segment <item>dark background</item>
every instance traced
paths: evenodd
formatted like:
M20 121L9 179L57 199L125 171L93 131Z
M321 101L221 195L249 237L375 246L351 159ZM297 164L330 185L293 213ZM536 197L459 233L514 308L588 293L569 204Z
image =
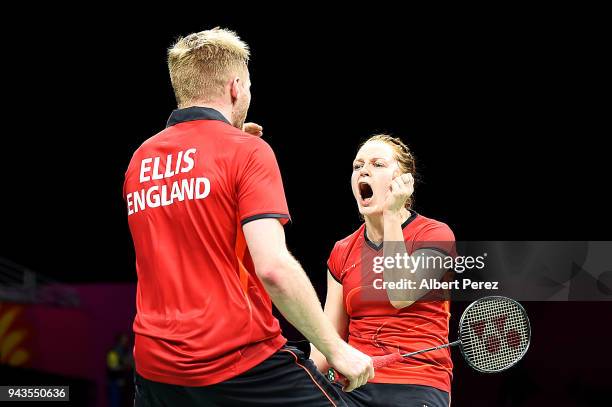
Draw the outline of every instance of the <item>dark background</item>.
M19 17L20 27L4 36L5 99L2 159L0 165L3 181L0 255L60 282L135 282L134 255L121 194L124 171L135 148L162 128L175 103L165 63L165 51L178 36L220 25L235 30L251 47L252 104L248 119L264 126L264 138L274 149L282 172L293 223L286 228L288 246L307 271L321 296L325 293L325 262L334 243L354 230L360 222L349 184L352 159L361 140L380 130L403 138L417 156L416 211L450 224L458 240L610 240L609 161L603 138L611 133L604 124L603 84L606 57L601 43L604 30L590 15L556 10L519 15L504 22L497 13L485 19L454 19L452 13L400 16L392 10L358 19L348 14L331 15L304 6L281 18L261 17L245 10L170 12L162 19L140 12L89 10L80 18L64 16L49 18ZM454 406L499 405L601 405L606 377L609 381L612 302L586 303L527 303L534 332L532 347L520 365L500 375L483 376L469 369L455 353ZM466 305L458 303L453 310L455 318ZM287 336L298 336L289 326Z

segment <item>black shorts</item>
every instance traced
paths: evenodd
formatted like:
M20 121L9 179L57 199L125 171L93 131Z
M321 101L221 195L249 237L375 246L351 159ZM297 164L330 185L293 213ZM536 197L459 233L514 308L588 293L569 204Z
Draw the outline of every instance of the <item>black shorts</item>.
M420 385L400 384L369 383L349 393L345 393L341 391L341 386L337 384L333 384L341 393L349 406L364 407L449 407L450 403L450 397L448 393L433 387Z
M285 346L271 357L248 371L228 380L214 385L198 387L181 386L161 383L148 380L135 373L135 407L150 407L173 406L187 407L194 406L237 406L241 407L252 406L270 407L279 406L348 407L340 395L342 391L335 388L316 368L311 360L306 358L303 352L294 347Z

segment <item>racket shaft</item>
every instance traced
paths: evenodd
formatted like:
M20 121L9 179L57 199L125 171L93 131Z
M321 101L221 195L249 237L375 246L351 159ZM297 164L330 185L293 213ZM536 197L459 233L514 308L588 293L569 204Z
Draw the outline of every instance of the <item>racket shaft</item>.
M461 339L450 343L437 346L418 351L405 354L401 356L405 358L414 356L420 354L435 350L441 349L458 345L461 343Z

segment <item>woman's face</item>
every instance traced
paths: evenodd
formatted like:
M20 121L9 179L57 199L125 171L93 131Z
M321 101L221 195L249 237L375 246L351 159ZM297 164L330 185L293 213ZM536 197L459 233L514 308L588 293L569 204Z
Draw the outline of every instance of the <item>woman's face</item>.
M381 214L384 208L384 204L387 194L390 190L390 184L393 179L401 174L398 162L394 157L394 149L388 144L381 141L371 141L364 144L358 152L353 162L353 170L351 180L352 191L357 202L359 211L363 216L375 214Z

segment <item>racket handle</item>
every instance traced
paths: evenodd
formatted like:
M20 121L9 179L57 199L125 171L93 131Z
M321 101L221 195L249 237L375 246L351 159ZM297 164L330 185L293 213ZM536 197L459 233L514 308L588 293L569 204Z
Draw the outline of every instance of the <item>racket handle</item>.
M373 366L375 370L381 368L385 367L393 363L403 360L403 356L399 353L395 353L382 356L376 356L372 357ZM347 380L342 374L336 371L332 368L329 368L327 376L329 380L333 382L337 382L342 384L346 384Z
M391 364L396 362L401 361L405 358L399 353L392 353L394 354L390 354L383 356L378 356L372 357L372 361L373 363L374 369L385 367Z

